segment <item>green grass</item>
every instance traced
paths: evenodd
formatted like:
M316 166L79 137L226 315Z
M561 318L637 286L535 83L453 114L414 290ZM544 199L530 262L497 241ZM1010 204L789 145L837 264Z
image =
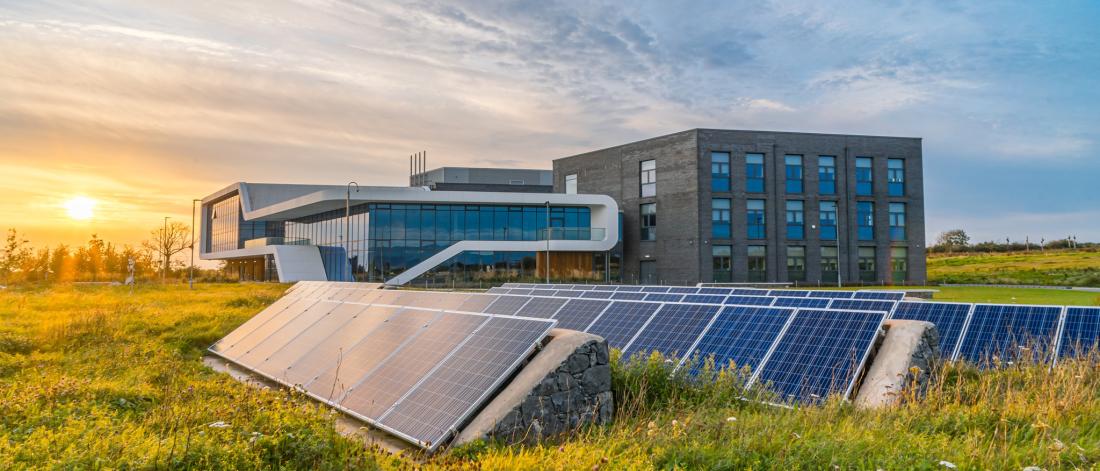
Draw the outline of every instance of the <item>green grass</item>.
M927 263L929 283L1001 284L1064 286L1085 286L1100 287L1100 251L1093 249L1083 250L1059 250L1006 253L972 253L955 255L945 254L929 255Z
M736 375L700 386L666 370L663 361L615 367L613 375L618 411L614 425L584 429L572 439L527 446L475 444L441 454L424 463L378 451L335 433L333 413L306 398L285 391L254 389L201 365L202 350L278 297L286 286L265 284L200 285L194 293L183 287L141 287L132 297L125 288L101 286L12 289L0 291L0 469L44 468L339 469L400 469L409 467L479 469L825 469L833 467L871 469L942 469L940 459L970 469L1096 468L1100 462L1100 372L1093 363L1068 363L1050 374L1043 366L1024 366L984 374L968 367L948 366L939 371L927 397L886 411L862 411L840 401L792 411L739 400ZM1022 297L1018 291L970 291L949 289L941 296Z

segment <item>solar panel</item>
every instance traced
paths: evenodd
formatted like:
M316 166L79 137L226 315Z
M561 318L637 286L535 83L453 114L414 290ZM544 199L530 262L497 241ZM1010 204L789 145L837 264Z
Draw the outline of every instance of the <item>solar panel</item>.
M257 324L247 323L230 334L211 347L212 351L226 358L234 359L301 314L321 301L314 299L303 299L268 317Z
M961 335L972 306L972 304L928 302L901 302L896 304L891 319L916 320L930 322L935 325L940 337L939 344L942 358L953 359ZM850 302L859 303L884 302L882 301L865 301L853 300Z
M813 290L808 292L808 297L828 298L845 299L849 299L853 297L854 292L850 291L837 291L817 290Z
M273 366L263 367L263 371L271 373L271 377L278 379L289 385L303 385L309 383L321 373L341 362L342 354L350 350L359 342L370 335L374 329L400 309L395 307L368 306L366 309L344 324L332 335L317 343L299 358L290 360L290 365L280 371ZM429 316L426 312L421 325L426 324L434 315Z
M611 299L618 300L642 300L646 297L647 293L637 292L616 292L612 295Z
M394 302L404 305L425 308L451 310L455 310L465 302L473 294L467 293L433 292L428 293L417 293L412 297L404 297Z
M692 373L697 374L707 359L712 357L716 369L728 368L731 364L736 368L748 367L751 371L755 371L768 350L778 337L783 327L794 312L794 309L780 308L733 306L726 306L720 312L712 325L701 338L695 350Z
M767 295L774 297L807 297L810 291L800 290L770 290Z
M558 311L569 299L563 298L540 298L533 298L515 314L519 316L542 318L552 318Z
M655 350L679 364L679 359L687 353L718 311L721 306L696 304L665 304L652 318L629 345L624 347L622 358L629 359L636 354L647 355Z
M617 301L612 303L594 323L586 331L606 338L609 347L624 349L641 328L661 305L656 303L649 303L622 301Z
M553 296L562 297L578 298L582 297L585 292L584 291L566 290L558 290Z
M767 296L768 290L761 289L743 288L739 288L733 290L731 294L737 296Z
M507 294L516 295L531 295L533 289L514 288Z
M609 301L597 300L571 299L558 312L553 318L558 321L557 328L583 331L611 304Z
M322 301L310 307L278 329L273 331L268 335L244 351L232 349L225 354L235 356L234 361L244 366L254 368L293 339L299 334L327 315L341 304L336 302Z
M586 291L581 296L582 298L599 299L610 299L616 292L610 291Z
M813 403L822 401L831 393L842 393L845 398L849 395L859 372L877 336L886 314L878 312L836 311L813 309L799 309L758 371L752 382L765 384L777 394L780 402L804 402Z
M593 290L604 291L616 291L619 287L615 285L597 285L593 287Z
M704 295L699 294L695 295L684 295L683 302L689 303L712 304L722 304L726 298L726 296L720 295Z
M670 287L667 293L682 294L697 294L699 288L695 287Z
M831 309L874 311L891 312L897 303L892 301L861 299L834 299L828 307Z
M394 305L394 302L401 298L404 293L402 291L392 290L382 290L384 291L375 298L374 303L377 304Z
M485 313L511 316L516 314L517 311L533 298L525 296L520 296L502 295L494 302L481 311Z
M780 307L822 308L825 308L829 306L830 300L825 298L793 297L776 297L772 305Z
M644 286L641 291L647 293L667 293L670 288L665 286Z
M698 288L698 294L703 295L718 295L727 296L731 294L732 290L728 288Z
M554 290L532 289L530 294L534 296L555 296L558 291Z
M901 301L905 296L905 292L879 291L856 291L853 296L854 299L873 299L886 300Z
M497 295L475 295L477 294L471 296L454 310L456 311L469 312L481 312L500 297Z
M575 285L571 288L574 290L585 291L589 291L594 289L596 287L593 285Z
M1066 310L1063 331L1059 347L1059 357L1080 357L1093 354L1100 345L1100 308L1094 307L1067 307Z
M643 291L644 286L637 286L617 285L617 292L638 292Z
M303 299L284 298L277 301L246 321L241 325L214 344L210 349L216 353L221 354L256 329L268 322L279 317L285 311L292 308L299 313L307 307L317 302L313 300Z
M977 364L985 364L994 360L1010 364L1018 360L1041 361L1048 361L1050 349L1055 346L1055 336L1060 319L1062 308L1051 306L1001 305L976 304L962 339L958 357Z
M764 296L742 296L734 295L726 298L723 304L732 305L766 306L771 305L776 298Z
M668 302L672 303L681 302L684 296L685 295L677 294L651 293L646 295L645 301L664 302Z
M491 392L496 389L510 372L514 371L553 326L553 321L499 317L491 319L475 332L413 390L380 419L381 423L412 437L430 450L444 442Z

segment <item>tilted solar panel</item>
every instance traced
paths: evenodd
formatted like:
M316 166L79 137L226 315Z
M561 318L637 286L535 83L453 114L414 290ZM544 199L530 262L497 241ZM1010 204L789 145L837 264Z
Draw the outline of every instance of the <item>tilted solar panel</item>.
M763 306L768 306L772 304L775 298L766 296L752 296L734 295L726 298L723 304L730 305Z
M717 305L685 304L665 304L641 330L633 341L624 348L622 359L631 359L635 354L648 355L654 351L659 352L678 364L680 360L690 349L721 307Z
M539 318L552 318L568 300L567 298L558 298L534 297L515 314L519 316Z
M264 338L245 350L230 350L225 353L234 357L234 362L254 369L271 355L291 341L299 334L329 314L341 304L337 302L321 301L290 320L283 326L273 331Z
M610 301L598 300L570 299L557 313L553 318L558 321L557 328L585 331L588 327L611 303Z
M619 288L618 287L617 285L597 285L593 287L593 290L602 291L615 291Z
M414 439L430 450L442 444L461 424L503 381L534 348L535 344L544 338L554 323L547 320L496 317L491 319L475 332L406 396L394 405L392 409L380 418L381 423Z
M211 347L212 351L226 358L235 359L271 334L316 305L322 303L316 299L302 299L283 310L266 317L261 321L256 323L247 322Z
M810 291L800 290L770 290L767 295L774 297L807 297Z
M596 290L584 292L581 296L582 298L597 299L611 299L615 292L611 291L597 291Z
M981 365L1010 364L1019 361L1045 362L1051 360L1051 350L1055 345L1062 308L1054 306L1005 305L975 304L974 308L962 339L958 358Z
M514 288L507 294L516 295L531 295L533 290L531 289L518 288Z
M961 335L972 306L971 304L930 302L899 302L894 309L891 318L895 319L924 321L933 323L936 327L940 337L939 345L941 357L947 359L953 358ZM863 301L853 300L853 302L884 302L882 301Z
M697 294L699 288L695 287L670 287L667 293L680 294Z
M726 298L726 296L720 295L707 295L698 294L694 295L685 295L682 302L689 303L714 304L722 304Z
M611 348L625 348L643 325L644 325L662 304L623 301L614 301L586 331L605 338Z
M1059 357L1082 357L1095 354L1100 346L1100 307L1067 307L1066 311L1062 337L1059 348Z
M698 294L703 295L718 295L727 296L731 294L733 290L729 288L715 288L705 287L698 289Z
M769 290L762 289L744 288L739 288L732 291L731 295L738 296L767 296Z
M712 325L701 338L693 355L688 359L693 362L692 373L697 375L708 359L712 358L715 369L720 370L732 366L739 369L746 367L750 368L750 372L755 370L795 310L787 308L752 307L742 306L725 306L720 312Z
M891 312L896 304L896 301L875 300L865 299L833 299L829 305L830 309L852 310L873 311Z
M819 308L825 308L829 306L830 300L825 298L793 297L776 297L771 306L784 307Z
M854 299L871 299L886 300L901 301L905 296L905 292L883 291L856 291L853 296Z
M779 402L796 403L813 403L823 401L829 394L840 393L847 398L878 334L886 314L879 312L838 311L813 309L799 309L758 371L752 382L766 385L777 394Z
M290 365L280 372L273 366L264 367L261 371L270 372L270 376L290 385L305 385L330 368L342 363L343 355L353 348L392 315L402 309L395 307L369 306L365 310L339 328L330 336L315 344L297 359L290 360ZM427 324L435 314L424 319L417 328Z
M637 292L616 292L612 295L611 299L618 300L642 300L646 297L647 293Z
M812 290L808 292L808 297L829 298L844 299L848 299L853 298L854 292L850 291L840 291L818 290Z
M667 293L670 288L666 286L644 286L641 291L647 293Z
M483 295L473 294L455 310L465 312L482 312L487 307L498 299L499 295Z
M299 313L316 302L315 300L291 298L283 298L273 303L259 313L249 319L237 328L215 343L210 349L216 353L220 354L238 342L253 331L268 322L283 315L283 312L289 309L293 309L295 313Z
M639 286L635 285L633 286L621 285L617 285L617 291L622 292L638 292L643 291L644 286Z
M530 295L536 296L555 296L558 291L554 290L532 289Z
M490 314L504 315L513 316L521 308L533 298L526 296L520 296L502 295L494 302L481 311Z
M580 298L584 295L585 291L565 290L559 290L555 292L554 296L561 297Z
M683 300L684 295L680 294L651 293L646 295L645 301L678 303Z

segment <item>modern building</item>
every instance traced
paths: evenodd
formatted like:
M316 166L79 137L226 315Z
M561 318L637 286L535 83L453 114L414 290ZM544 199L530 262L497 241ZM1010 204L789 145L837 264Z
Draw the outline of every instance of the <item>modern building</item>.
M917 138L755 131L696 129L554 160L554 190L564 194L593 193L612 196L623 211L622 281L628 283L690 284L700 282L785 282L808 284L862 283L887 284L926 282L922 158L922 142Z
M484 191L549 193L553 192L553 172L549 170L454 167L442 167L423 172L415 173L410 176L410 186L426 186L434 190L449 191Z
M426 187L362 187L335 185L234 183L202 200L200 259L227 261L227 270L244 279L290 281L313 280L382 282L399 285L408 283L463 286L545 278L549 259L549 274L553 280L605 282L618 279L618 254L613 250L618 244L619 211L614 199L604 195L470 191L439 191Z

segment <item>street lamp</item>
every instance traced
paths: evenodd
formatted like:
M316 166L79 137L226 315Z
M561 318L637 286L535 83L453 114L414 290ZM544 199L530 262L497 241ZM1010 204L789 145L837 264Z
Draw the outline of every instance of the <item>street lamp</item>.
M162 272L162 284L166 283L166 276L168 264L168 259L165 255L166 252L165 247L167 244L168 235L167 232L167 222L170 217L166 215L164 218L163 231L161 235L161 245L163 263Z
M359 192L359 185L353 181L347 184L345 223L345 235L344 239L345 253L345 257L348 259L347 266L350 271L351 258L350 255L351 242L350 244L350 195L352 186L354 185L356 194Z
M191 228L190 251L189 281L189 289L193 289L194 254L195 236L195 231L196 209L195 203L203 201L200 199L192 199L192 221Z

